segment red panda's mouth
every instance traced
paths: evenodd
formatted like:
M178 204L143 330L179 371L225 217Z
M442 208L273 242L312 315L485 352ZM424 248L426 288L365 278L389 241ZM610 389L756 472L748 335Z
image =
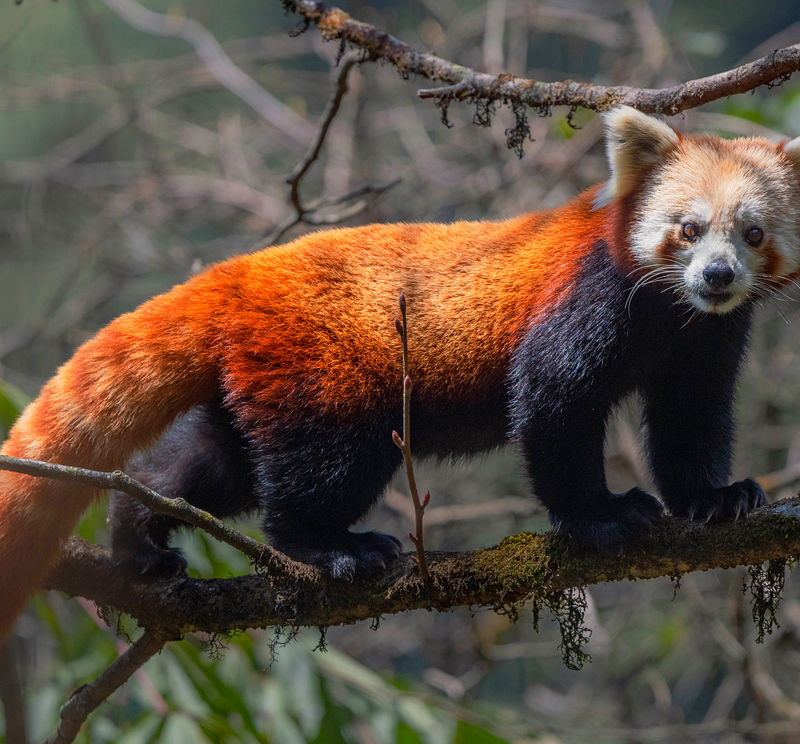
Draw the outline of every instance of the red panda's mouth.
M698 293L706 301L712 304L723 304L729 301L733 296L732 292L722 289L709 288Z

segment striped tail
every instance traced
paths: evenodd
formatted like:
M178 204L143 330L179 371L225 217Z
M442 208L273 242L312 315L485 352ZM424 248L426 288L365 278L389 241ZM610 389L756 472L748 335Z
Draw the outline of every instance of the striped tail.
M214 316L204 304L213 301L194 280L154 299L132 312L117 319L84 345L75 354L42 389L40 396L25 409L2 448L2 454L100 470L122 468L133 452L151 443L179 414L214 395L218 383L213 351L215 343L208 318ZM4 471L0 473L0 640L7 635L30 594L38 588L57 557L61 541L68 535L98 492L89 487Z

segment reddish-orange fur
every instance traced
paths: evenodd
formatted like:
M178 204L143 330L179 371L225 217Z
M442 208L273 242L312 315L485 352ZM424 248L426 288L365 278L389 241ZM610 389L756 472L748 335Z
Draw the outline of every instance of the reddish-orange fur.
M762 185L762 161L768 159L771 176L782 179L783 211L794 213L800 138L778 149L763 141L723 142L706 138L679 137L665 126L624 107L608 115L611 180L605 186L582 194L563 207L502 222L371 226L314 233L287 245L228 260L113 322L77 351L23 414L2 449L4 454L102 470L121 468L133 453L151 443L181 412L225 393L225 402L247 433L264 439L289 412L302 425L305 412L343 423L358 422L372 407L383 410L399 396L400 356L394 324L400 292L408 297L410 361L417 405L444 410L499 396L514 355L530 327L547 318L573 290L589 253L602 241L623 275L675 252L680 237L678 225L663 242L636 252L633 238L654 233L638 226L647 215L665 219L692 193L711 195L727 209L740 202L737 193L717 199L727 188L772 199ZM0 638L5 634L58 555L59 546L95 494L88 488L0 471ZM786 271L785 283L800 273L795 249L784 228L776 249L770 237L759 247L762 272ZM650 206L656 181L657 200Z
M557 305L596 239L607 236L606 222L614 207L593 211L589 191L564 207L503 222L369 226L310 234L290 244L231 259L114 321L76 352L23 414L2 449L4 454L102 470L121 468L133 452L152 442L178 414L214 395L223 386L240 415L254 426L293 399L301 384L303 404L346 420L371 406L380 396L396 397L400 363L394 322L398 294L405 292L410 308L411 363L418 403L474 395L503 378L509 357L528 325ZM0 472L0 636L4 635L55 559L61 543L95 494L90 489L8 472Z

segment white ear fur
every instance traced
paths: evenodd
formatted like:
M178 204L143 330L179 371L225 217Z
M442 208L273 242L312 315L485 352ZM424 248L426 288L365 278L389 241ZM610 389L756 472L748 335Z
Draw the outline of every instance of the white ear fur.
M783 150L793 161L796 167L800 168L800 137L797 137L784 144Z
M621 106L603 115L606 132L606 147L612 176L600 190L595 200L595 206L599 208L629 193L644 169L660 162L666 153L678 143L678 134L666 124L629 106Z

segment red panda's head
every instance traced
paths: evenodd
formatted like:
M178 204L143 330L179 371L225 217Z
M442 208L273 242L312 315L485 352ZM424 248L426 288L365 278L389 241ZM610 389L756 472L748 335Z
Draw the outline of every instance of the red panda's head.
M634 194L632 214L627 215L627 249L636 266L639 282L668 284L687 302L703 312L726 313L749 298L769 294L800 275L800 137L778 145L761 138L723 139L707 135L680 135L664 123L627 106L606 113L607 147L612 176L596 196L598 207Z

